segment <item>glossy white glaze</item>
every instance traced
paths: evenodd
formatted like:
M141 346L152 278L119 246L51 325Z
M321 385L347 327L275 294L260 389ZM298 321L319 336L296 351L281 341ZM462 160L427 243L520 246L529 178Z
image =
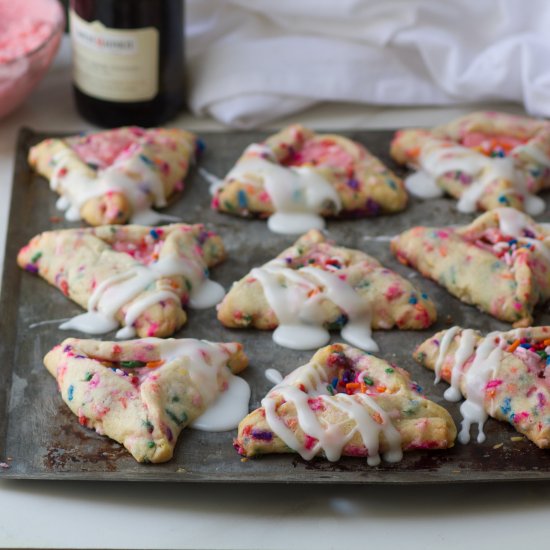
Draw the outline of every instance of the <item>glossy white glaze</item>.
M243 418L248 414L249 403L251 390L249 384L241 377L229 374L227 380L228 386L209 407L205 412L191 423L192 428L204 431L221 432L235 429Z
M531 142L526 143L515 147L511 153L512 155L516 156L521 153L525 154L530 157L537 163L545 167L550 167L550 157L541 149Z
M319 214L326 203L331 203L336 214L341 208L341 202L338 194L332 184L315 170L309 167L286 167L279 164L271 151L267 146L260 144L252 144L231 171L226 176L223 184L213 181L213 188L214 192L222 185L234 179L242 180L252 185L263 185L271 200L275 211L268 221L268 227L274 232L284 234L299 234L314 228L321 229L325 227L325 221Z
M344 394L329 395L326 387L328 383L320 367L311 363L298 369L274 387L261 402L266 414L266 420L271 430L292 449L300 454L305 460L309 460L321 452L332 462L340 458L345 447L358 431L368 452L367 463L375 466L380 463L379 444L382 433L389 448L383 458L391 463L402 459L401 437L388 415L376 402L373 398L365 394L348 395ZM302 443L295 434L278 415L277 408L278 401L281 397L288 403L292 403L296 410L296 415L299 427L307 435L317 440L313 445ZM337 423L328 423L325 417L321 423L319 416L308 404L311 397L321 399L325 408L333 407L344 413L344 419ZM347 433L341 427L350 420L355 424ZM299 381L305 388L307 392L301 391L296 385ZM380 423L373 418L372 413L376 413Z
M437 184L436 179L424 170L421 169L411 174L406 177L404 182L407 190L413 196L423 199L430 199L442 197L444 195L444 191Z
M348 321L342 332L342 337L354 345L373 352L378 349L371 336L371 305L347 283L339 278L337 274L314 267L306 267L295 270L287 267L284 260L276 259L259 268L253 269L251 275L262 285L266 299L276 315L279 325L273 334L274 341L282 346L297 350L312 349L325 345L330 340L330 333L322 326L326 321L323 310L323 301L330 300L340 308L348 317Z
M477 165L478 161L472 164L472 171L469 171L465 165L463 171L475 177L471 184L466 188L460 197L457 204L457 209L461 212L468 213L472 213L476 211L478 202L491 184L497 180L506 180L517 184L520 175L515 172L514 163L512 158L489 158L479 153L474 153L484 159L486 159L486 163L477 172L473 171L473 167Z
M250 387L245 380L232 374L227 366L231 351L236 349L235 344L227 344L223 346L203 340L189 339L168 339L148 338L141 341L153 343L159 350L161 359L168 363L175 361L181 362L187 371L192 382L200 394L205 411L190 424L193 428L206 431L227 431L235 428L248 412L250 393Z
M220 303L225 294L225 289L218 283L209 279L205 279L202 283L198 284L191 293L189 302L189 306L194 309L206 309Z
M550 248L548 245L547 237L543 240L536 238L525 237L525 230L529 231L538 237L541 237L541 231L536 228L529 217L516 209L510 208L501 208L496 210L499 220L499 229L504 235L513 237L521 241L531 245L532 249L547 262L550 264ZM544 224L539 224L542 230Z
M267 380L271 382L275 385L279 384L283 381L283 377L281 373L277 370L272 368L269 368L265 370L264 374Z
M459 441L464 444L468 443L470 439L470 427L474 424L478 424L478 434L477 439L478 443L484 442L486 437L483 431L483 426L488 417L484 407L485 392L488 381L492 378L502 359L502 347L506 344L501 333L496 331L487 335L484 340L477 348L472 364L465 374L464 387L467 398L461 405L460 410L463 418L458 436Z
M268 218L267 223L268 227L272 232L280 234L298 235L313 229L323 230L326 226L325 220L320 215L303 212L276 212Z
M223 186L224 179L217 176L204 168L199 166L197 169L202 178L209 184L209 192L211 196L215 195L218 190Z
M454 361L451 370L451 378L450 385L444 393L444 397L449 401L456 402L460 400L462 396L460 389L460 382L463 375L463 369L466 362L471 356L474 351L474 348L476 340L476 334L474 330L470 329L465 329L460 334L460 342L454 356Z
M300 324L284 324L277 327L274 331L272 336L275 343L282 347L297 350L306 350L319 348L327 344L330 339L330 333L321 326L316 326Z
M434 384L437 384L441 379L441 369L447 353L448 349L452 342L454 338L460 331L460 327L455 326L447 330L444 335L440 342L438 356L435 365L434 369L435 377Z
M77 221L81 219L81 209L88 200L104 195L110 192L118 192L124 195L130 204L132 209L131 222L136 223L153 225L165 218L152 210L151 206L161 207L166 206L165 192L161 178L141 157L134 157L130 160L126 158L123 163L114 164L103 170L98 171L97 176L92 178L82 173L71 169L67 170L69 160L77 155L71 149L65 149L53 157L54 168L50 181L50 187L62 196L56 204L59 209L64 210L66 218L70 221Z
M500 231L505 235L515 237L515 238L524 237L524 229L528 229L535 232L529 217L524 214L524 213L513 208L500 208L495 210L498 216Z
M464 444L470 442L470 430L472 425L477 424L478 428L477 443L485 442L486 437L483 430L484 424L488 417L485 406L485 394L488 382L494 377L502 359L503 350L507 345L502 333L498 331L490 332L475 350L475 332L469 329L460 332L452 369L452 386L444 394L446 399L454 401L462 395L466 398L459 408L462 416L461 429L458 435L458 440ZM454 327L446 333L453 336L443 344L444 336L436 363L441 363L448 351L448 345L455 337L459 331L459 327ZM510 333L509 337L522 338L522 328ZM464 365L467 360L471 360L469 367L464 370ZM452 387L452 392L448 392Z
M457 210L466 213L476 212L479 201L490 185L497 180L508 180L511 184L511 190L518 192L523 196L525 211L532 215L541 214L545 209L545 202L539 197L532 194L527 187L525 175L516 169L513 156L492 158L472 149L460 145L448 146L441 146L445 142L435 139L431 139L424 144L418 158L418 172L407 177L405 184L410 193L421 198L434 198L442 194L437 184L437 179L450 172L462 172L473 178L472 182L466 186L457 203ZM533 148L533 155L546 155L537 148Z
M116 337L122 339L127 339L134 338L136 334L135 328L133 326L141 314L145 312L149 308L155 304L171 300L178 304L180 300L178 295L171 291L167 290L157 290L157 291L145 294L144 294L134 301L132 303L127 310L124 319L125 326L117 332Z
M187 256L167 255L148 265L136 264L129 269L113 275L97 285L88 301L88 312L77 316L61 325L61 329L73 329L92 334L104 334L120 326L117 316L122 308L130 303L124 315L123 323L124 327L117 333L117 338L133 338L135 334L134 323L147 309L157 303L171 300L179 304L181 299L174 291L168 288L158 288L158 281L164 277L183 276L191 286L189 306L200 309L210 307L220 302L225 292L222 286L206 278L206 266L200 256L190 249Z
M323 295L337 305L348 317L348 321L341 331L341 336L349 343L367 351L378 351L378 347L372 338L372 332L371 328L372 318L370 303L356 292L354 288L346 282L341 279L337 274L312 267L306 267L299 270L309 275L318 281L324 289Z

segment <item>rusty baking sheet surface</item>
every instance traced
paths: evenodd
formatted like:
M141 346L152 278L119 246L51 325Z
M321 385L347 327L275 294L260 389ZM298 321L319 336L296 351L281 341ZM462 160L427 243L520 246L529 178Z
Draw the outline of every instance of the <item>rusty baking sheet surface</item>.
M334 464L320 458L308 463L294 455L268 456L242 461L231 445L236 432L208 433L187 429L181 434L174 458L166 464L140 465L118 444L81 426L59 396L55 382L41 364L45 352L68 336L86 337L82 333L58 330L58 324L49 321L70 317L83 311L44 281L17 268L15 260L18 249L40 231L77 226L59 218L55 205L56 198L44 180L31 172L26 163L27 148L47 136L24 128L18 142L0 310L0 461L9 466L0 468L0 477L13 478L131 480L187 482L414 483L550 479L550 456L503 423L489 419L486 425L487 439L484 444L459 445L448 451L406 453L401 463L369 467L363 459L344 458ZM440 316L436 325L424 332L391 331L374 333L381 349L380 356L409 370L429 398L445 406L459 424L459 405L443 401L444 383L434 386L432 373L418 366L410 356L415 346L433 333L454 323L484 331L501 330L509 327L453 298L443 289L400 264L390 254L388 241L373 237L394 235L417 224L445 225L469 222L474 217L456 212L454 200L440 199L424 202L412 200L406 212L398 215L351 221L330 221L327 230L337 243L366 251L409 279L435 299ZM222 234L230 256L224 264L214 269L211 276L227 288L254 266L269 260L296 239L268 232L265 221L240 219L217 213L209 208L208 184L193 169L182 194L166 211L190 223L202 222ZM269 332L224 329L217 320L213 309L190 312L188 324L175 336L224 341L241 341L250 358L250 366L243 375L252 387L251 409L255 408L271 386L264 374L265 368L272 367L285 374L308 361L313 352L298 352L276 347ZM263 139L266 133L254 132L202 133L206 148L199 164L216 175L224 175L249 143ZM392 131L359 131L343 133L361 142L398 172L387 153ZM535 321L540 324L550 322L549 315L541 310Z

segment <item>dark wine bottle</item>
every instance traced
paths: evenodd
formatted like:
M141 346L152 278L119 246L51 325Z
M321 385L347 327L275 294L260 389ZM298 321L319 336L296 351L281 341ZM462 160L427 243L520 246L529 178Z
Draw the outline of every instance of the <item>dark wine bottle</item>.
M76 104L80 114L90 122L105 127L113 127L127 125L156 126L174 117L184 105L184 11L183 0L70 0L70 24L73 52L73 85Z

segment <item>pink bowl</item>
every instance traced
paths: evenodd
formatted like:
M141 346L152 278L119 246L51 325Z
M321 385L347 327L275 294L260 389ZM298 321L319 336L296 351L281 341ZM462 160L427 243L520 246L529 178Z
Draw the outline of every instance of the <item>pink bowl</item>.
M51 32L36 44L32 42L32 37L26 36L30 49L13 57L0 50L0 66L0 118L4 117L20 105L24 101L46 73L59 47L65 24L65 18L61 5L55 0L26 0L18 6L24 6L30 13L34 12L43 15L46 22L51 25ZM5 6L0 6L4 11L10 10L10 14L14 16L14 10ZM25 16L17 14L19 21Z

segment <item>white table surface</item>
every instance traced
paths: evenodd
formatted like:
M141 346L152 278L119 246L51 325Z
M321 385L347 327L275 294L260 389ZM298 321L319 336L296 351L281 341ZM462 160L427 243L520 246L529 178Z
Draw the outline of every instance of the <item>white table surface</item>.
M548 543L548 519L550 515L550 483L470 484L387 487L347 486L190 485L180 484L21 481L0 479L0 548L140 548L157 549L204 548L305 549L385 547L412 550L440 547L446 550L468 548L499 549L528 544L534 548ZM23 125L45 131L64 130L79 131L90 128L77 114L72 102L70 86L70 51L65 41L59 56L45 79L24 106L0 123L0 268L3 261L15 142L18 129ZM469 111L473 107L436 109L370 108L354 105L324 105L291 118L296 121L322 128L387 128L410 125L432 125ZM172 124L197 131L224 129L214 121L183 115ZM514 112L522 112L518 107L493 105ZM289 121L277 121L275 128Z

